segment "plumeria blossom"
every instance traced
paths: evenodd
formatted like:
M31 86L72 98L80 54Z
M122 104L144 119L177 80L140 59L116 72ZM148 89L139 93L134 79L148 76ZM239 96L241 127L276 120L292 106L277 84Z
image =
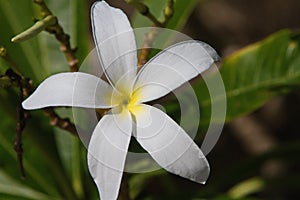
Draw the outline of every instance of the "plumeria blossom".
M140 144L160 166L170 172L200 183L205 183L209 174L209 165L203 153L183 129L166 114L160 110L144 103L164 96L207 69L218 57L217 53L207 44L197 41L185 41L169 47L157 55L147 63L138 72L136 49L136 43L133 31L126 16L121 10L111 7L104 1L97 1L92 8L92 19L93 33L100 61L108 82L90 74L80 72L68 73L62 73L51 76L41 83L34 93L21 104L26 110L37 109L52 106L69 106L76 107L110 109L101 119L96 126L92 135L88 148L88 166L100 193L101 200L117 198L131 136L135 137Z

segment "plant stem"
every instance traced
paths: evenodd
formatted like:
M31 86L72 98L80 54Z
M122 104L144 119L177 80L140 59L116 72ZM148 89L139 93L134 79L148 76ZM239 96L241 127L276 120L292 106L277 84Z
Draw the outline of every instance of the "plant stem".
M22 86L22 90L23 94L22 99L25 94L27 96L31 94L35 89L33 85L31 80L25 77L19 73L14 72L12 69L7 70L7 71L5 75L0 76L0 87L9 87L13 86L20 87L21 84ZM46 117L47 115L50 119L50 123L52 126L56 126L71 133L73 135L77 136L77 132L76 127L68 118L62 118L55 112L54 108L45 108L44 110ZM10 58L8 54L5 49L5 56L1 56L0 52L0 57L7 61L10 64L14 63L13 64L17 67L16 63L11 59L7 59L8 57ZM1 48L5 48L1 46L0 51L1 53Z
M11 39L12 42L22 42L34 37L44 30L54 35L56 39L60 42L60 49L64 54L64 55L67 60L70 70L70 71L74 72L78 71L78 61L75 54L76 52L76 48L71 48L70 40L70 36L64 32L63 28L62 27L59 23L57 17L55 17L47 6L44 0L34 0L33 2L38 5L41 9L41 13L42 19L36 21L35 24L23 32Z
M6 61L8 63L9 63L12 68L13 68L15 72L19 73L20 71L18 68L17 64L14 62L8 54L6 48L4 46L0 46L0 57Z
M139 68L143 66L148 60L148 57L151 51L151 47L153 43L155 38L159 33L159 29L155 28L153 28L149 33L145 34L143 44L141 48L140 53L138 57L138 66Z
M53 15L49 15L43 19L39 20L32 26L23 32L19 34L11 39L12 42L22 42L34 37L38 34L44 30L49 26L54 25L58 22L55 21L57 21L56 17L52 16Z
M128 175L125 173L123 173L123 176L120 188L120 191L118 200L130 200L129 192L128 179Z
M55 112L54 108L44 108L43 110L46 116L48 116L50 119L50 125L55 126L67 131L73 135L76 136L78 136L77 130L75 125L71 122L69 118L62 118Z
M75 54L77 48L73 49L71 47L70 40L70 36L64 32L63 28L62 27L56 19L56 23L50 26L46 27L46 29L45 30L51 34L54 34L56 39L60 42L60 49L64 54L66 58L69 65L70 71L74 72L78 71L78 61ZM52 15L52 13L44 1L45 0L34 0L34 4L35 2L41 9L41 14L43 18L45 18Z
M174 0L168 0L166 5L163 11L165 17L163 22L160 22L152 15L147 6L141 3L134 0L126 0L127 3L134 5L139 12L150 19L154 24L152 25L155 27L166 27L172 17L174 13ZM151 51L151 47L155 39L159 33L159 29L157 29L153 28L150 32L145 35L144 38L143 44L138 57L138 67L142 67L148 60L148 57Z
M22 133L25 127L26 121L26 114L24 110L21 105L24 98L23 91L23 86L21 82L21 79L18 79L19 91L19 95L18 114L18 120L16 128L16 134L14 144L14 150L16 151L19 165L19 167L21 174L21 176L24 180L25 178L25 172L23 164L23 157L22 138Z
M137 0L125 0L125 2L135 7L139 12L141 14L149 19L153 22L155 26L159 27L163 27L165 25L159 21L151 12L148 6L141 2Z

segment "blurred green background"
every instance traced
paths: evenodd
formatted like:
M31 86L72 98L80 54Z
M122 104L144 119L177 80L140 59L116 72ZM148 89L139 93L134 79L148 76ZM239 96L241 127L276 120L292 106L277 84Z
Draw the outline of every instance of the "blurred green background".
M296 0L263 0L259 1L247 0L175 0L175 14L167 27L185 33L195 39L207 42L217 50L223 59L220 65L227 96L227 107L226 125L217 144L207 157L211 166L211 176L205 185L200 185L161 170L149 173L137 174L125 174L129 189L121 192L120 199L146 199L291 199L300 199L300 142L299 138L300 100L300 37L299 33L300 19L300 2ZM61 199L76 200L99 199L98 194L87 169L86 158L86 151L80 140L67 132L49 125L49 119L40 111L32 111L23 134L24 164L27 178L21 180L16 155L13 148L17 120L18 90L14 87L4 88L0 87L0 200L57 200ZM59 44L52 35L43 32L33 39L20 43L10 43L11 38L29 27L33 24L33 17L39 18L39 8L29 0L0 0L0 45L5 47L23 75L32 79L35 86L52 74L69 70L68 65L63 55L59 50ZM72 0L46 0L47 4L66 32L70 34L72 47L79 47L76 54L80 64L93 47L89 17L90 7L94 1ZM200 129L196 141L200 147L210 116L210 102L208 92L204 82L198 79L192 82L199 101L201 112ZM128 15L134 27L144 27L152 24L149 20L135 11L133 7L120 0L110 0L111 5L122 8ZM156 17L162 19L166 0L144 0ZM175 101L163 101L168 112L178 123L180 110ZM0 73L2 76L11 65L0 58ZM71 112L67 109L56 109L62 117L70 117ZM214 81L215 76L211 74L210 81ZM217 124L218 119L211 119Z

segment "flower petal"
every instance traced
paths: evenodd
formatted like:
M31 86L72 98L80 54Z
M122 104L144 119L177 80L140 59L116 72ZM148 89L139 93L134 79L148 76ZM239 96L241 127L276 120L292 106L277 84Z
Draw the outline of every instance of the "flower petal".
M101 199L117 199L119 189L123 172L125 161L130 139L131 138L132 124L131 116L128 111L124 111L123 113L119 114L106 114L100 121L96 127L93 134L88 147L88 164L90 172L94 179L99 191Z
M137 64L136 43L133 31L126 15L119 9L111 7L104 1L97 1L92 7L91 13L93 32L94 38L100 59L101 64L106 75L112 84L116 84L121 77L126 74L128 80L132 80L135 78L137 70Z
M111 107L111 97L113 89L110 85L97 77L89 74L78 72L72 73L62 73L51 76L42 82L34 92L34 93L25 100L22 104L23 108L28 109L26 110L37 109L53 106L72 106L76 107L97 108L107 108Z
M136 118L136 136L137 140L145 150L147 150L157 163L168 171L181 176L200 183L205 183L208 177L210 169L209 170L209 165L205 157L199 148L181 127L176 124L170 117L157 108L150 106L141 104L139 109L134 114Z
M134 87L134 91L138 90L142 98L142 102L150 101L161 97L167 94L186 82L198 75L210 67L213 62L219 59L217 54L214 49L207 44L202 42L196 41L186 41L174 45L166 49L160 53L152 59L147 63L145 65L138 74Z

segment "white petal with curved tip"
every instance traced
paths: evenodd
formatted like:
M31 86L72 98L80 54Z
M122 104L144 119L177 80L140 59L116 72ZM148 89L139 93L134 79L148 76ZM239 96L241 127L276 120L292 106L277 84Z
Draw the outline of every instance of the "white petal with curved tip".
M108 200L117 199L119 190L124 167L125 161L126 156L131 136L132 128L132 123L131 116L127 110L122 113L118 114L106 114L100 121L96 127L94 131L88 147L88 164L90 172L98 188L100 195L101 199Z
M168 171L199 183L205 183L208 177L210 169L209 170L209 165L205 157L199 148L181 127L176 124L170 117L157 108L150 106L141 104L139 109L134 113L136 120L136 131L135 135L138 141L144 149L148 151L153 158L157 163ZM149 116L145 116L149 113L152 122L149 125Z
M111 97L113 89L109 84L95 76L89 74L78 72L72 73L62 73L51 76L42 82L34 92L34 93L25 100L22 104L23 108L28 109L26 110L37 109L53 106L69 106L91 108L107 108L111 107Z
M145 65L138 74L134 87L134 90L139 90L142 98L142 102L150 101L156 99L165 95L172 91L184 83L188 81L201 73L210 67L212 63L219 58L217 54L214 49L207 44L202 42L196 41L186 41L174 45L164 50L152 59L147 63Z
M136 74L137 68L137 64L136 43L133 31L126 15L119 9L111 7L104 1L97 1L92 7L91 13L93 32L94 38L102 66L107 77L113 84L117 83L120 78L126 73L127 80L133 80Z

